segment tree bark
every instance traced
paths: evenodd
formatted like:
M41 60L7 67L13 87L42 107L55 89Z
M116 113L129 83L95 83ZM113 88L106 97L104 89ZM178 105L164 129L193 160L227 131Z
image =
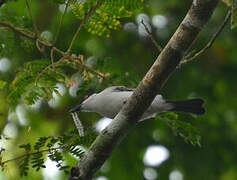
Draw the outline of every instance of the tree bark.
M107 128L98 136L89 149L89 150L82 158L74 168L72 168L69 180L90 180L93 176L110 156L113 151L122 140L135 126L138 120L146 110L169 77L176 69L184 55L191 46L204 26L210 18L219 1L220 0L194 0L186 16L168 43L138 86L129 100Z

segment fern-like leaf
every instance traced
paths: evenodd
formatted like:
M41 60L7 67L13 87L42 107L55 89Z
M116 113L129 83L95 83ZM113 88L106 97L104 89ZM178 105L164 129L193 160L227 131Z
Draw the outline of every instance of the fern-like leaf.
M86 26L87 31L91 33L96 35L110 37L111 31L120 29L122 27L121 23L121 19L124 18L131 17L137 9L138 9L142 8L143 2L145 0L104 0L103 3L90 18ZM77 18L81 20L85 18L86 14L90 11L90 9L96 5L100 0L86 0L88 1L76 3L72 5L72 9L74 14Z
M166 113L165 115L161 115L157 117L161 120L164 120L167 124L172 130L175 136L179 136L183 138L186 143L190 143L194 146L198 146L201 147L201 137L199 132L194 126L187 122L182 121L178 119L178 115L175 113L169 112L171 113Z
M25 156L20 162L19 167L20 171L20 175L23 176L27 176L28 174L28 172L30 164L30 156Z
M46 59L42 59L40 60L36 60L31 62L25 63L23 68L19 69L19 71L15 78L11 84L11 91L9 95L8 94L8 99L10 103L17 103L22 97L24 100L25 104L26 104L30 105L35 103L39 98L43 98L49 100L52 98L52 92L57 92L57 87L55 86L56 82L65 82L67 77L66 76L62 70L58 68L46 68L50 66L50 61Z

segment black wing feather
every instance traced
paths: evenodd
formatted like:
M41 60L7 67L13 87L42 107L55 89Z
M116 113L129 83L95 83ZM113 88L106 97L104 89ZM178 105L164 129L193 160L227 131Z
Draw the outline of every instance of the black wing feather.
M133 91L136 89L130 88L128 88L124 86L117 86L112 90L115 92L128 91Z

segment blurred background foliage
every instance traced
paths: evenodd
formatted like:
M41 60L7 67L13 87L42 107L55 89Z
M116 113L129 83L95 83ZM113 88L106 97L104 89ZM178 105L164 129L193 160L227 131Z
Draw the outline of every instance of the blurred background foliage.
M168 99L185 99L193 97L202 97L206 102L206 115L196 117L186 114L179 114L179 120L192 123L200 132L202 138L200 147L193 146L174 134L165 121L157 118L141 122L129 135L116 150L97 175L97 180L138 180L142 179L153 180L157 179L182 180L216 179L229 180L237 179L237 140L237 100L236 96L237 88L236 78L237 72L237 53L236 49L237 33L236 29L231 30L229 24L209 51L191 63L178 68L176 72L169 80L162 90L162 94ZM9 102L7 97L10 91L10 82L13 81L19 69L23 67L24 63L45 57L37 50L34 42L18 35L0 26L0 132L11 140L0 139L1 148L7 149L1 155L7 159L13 158L22 153L16 146L30 142L35 142L40 136L58 136L75 127L68 111L77 104L79 100L90 89L97 91L112 85L124 85L130 87L136 87L155 60L159 53L148 37L141 22L142 18L159 44L164 46L172 35L185 15L192 1L188 0L179 1L175 0L146 0L143 8L138 8L131 17L124 17L119 24L120 31L113 31L115 26L109 29L111 35L105 34L89 33L87 27L81 31L71 52L78 54L82 54L87 65L103 73L111 74L106 80L101 81L94 76L85 80L82 71L78 72L74 69L64 69L73 84L58 83L54 85L60 94L52 93L53 99L44 100L40 99L33 105L25 105L22 100L13 105ZM33 14L41 35L48 40L52 40L55 35L65 4L57 4L52 0L31 0ZM36 179L65 179L67 175L56 170L54 164L47 159L46 169L36 172L31 169L27 177L20 177L16 163L8 164L4 172L0 172L0 179L9 180L19 179L23 180ZM9 2L0 7L0 19L9 21L18 27L33 29L24 0L10 1ZM73 8L68 8L62 27L61 33L55 46L62 50L66 51L76 30L81 22L73 13ZM225 3L220 3L211 20L201 33L192 49L200 49L206 44L223 20L227 9ZM92 128L94 132L98 132L109 120L105 119L94 113L80 113L79 116L85 127ZM68 156L67 163L71 165L75 164L76 160Z

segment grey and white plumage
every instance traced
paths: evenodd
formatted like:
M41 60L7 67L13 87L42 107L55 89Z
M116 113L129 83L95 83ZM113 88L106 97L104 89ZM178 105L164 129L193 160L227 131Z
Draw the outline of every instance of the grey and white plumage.
M75 112L79 111L86 112L95 112L105 117L112 118L112 119L116 116L128 99L133 93L134 89L121 86L113 86L103 90L99 93L95 93L90 96L86 99L82 101L79 105L72 109L71 112ZM161 95L157 95L153 101L150 106L145 112L141 118L140 121L154 117L159 113L164 112L170 111L177 112L184 112L196 114L200 115L205 113L204 105L204 101L201 99L194 99L182 101L169 101L164 99Z

